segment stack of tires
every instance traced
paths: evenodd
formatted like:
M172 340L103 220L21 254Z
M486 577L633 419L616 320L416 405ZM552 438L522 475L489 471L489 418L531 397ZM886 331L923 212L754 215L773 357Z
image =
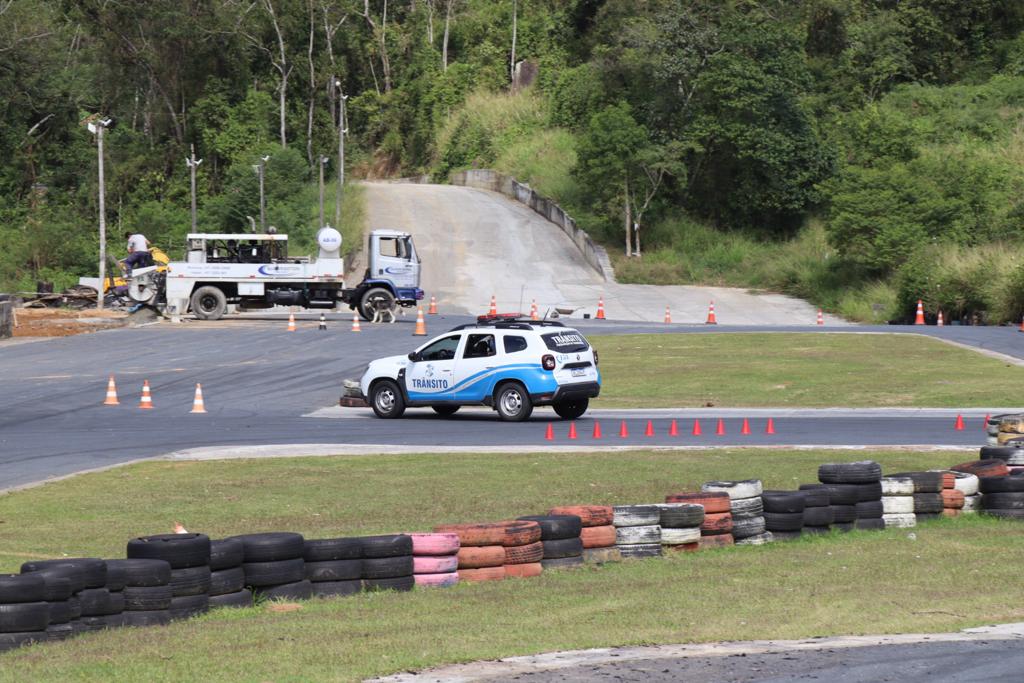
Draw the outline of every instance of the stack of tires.
M64 559L32 562L24 563L21 568L23 574L44 571L68 578L71 583L72 596L68 607L75 616L71 620L74 633L101 630L111 625L120 625L121 619L120 615L124 608L124 597L119 589L113 597L107 587L107 565L104 560L96 558L68 558ZM115 587L124 589L122 585L115 580Z
M106 588L108 592L108 612L105 618L107 627L119 627L124 625L124 598L123 591L126 586L126 569L114 560L106 560L107 574Z
M954 477L954 488L964 494L964 503L961 510L962 514L972 514L977 512L982 509L981 504L981 495L979 491L979 480L976 475L967 473L950 471Z
M519 521L536 521L540 527L543 552L541 563L544 570L558 569L578 567L583 564L582 519L576 515L540 515L519 517Z
M574 515L580 517L582 526L580 536L583 547L582 559L586 563L601 564L607 562L621 561L622 556L616 544L617 540L616 530L613 523L614 517L613 507L608 506L581 505L583 506L563 506L550 509L548 514L559 515Z
M113 567L122 572L124 577L124 586L122 593L124 604L124 611L120 618L124 626L140 626L163 625L171 621L172 615L170 611L174 595L171 585L172 570L169 562L162 559L126 559L107 561L108 567Z
M301 534L286 532L269 532L240 535L230 538L243 543L243 570L245 578L245 586L252 590L254 598L275 599L309 599L312 595L312 585L305 577L304 551L306 542Z
M459 536L454 533L414 533L409 535L412 540L414 581L418 587L446 587L458 583L458 553L460 546Z
M363 572L363 546L360 538L329 538L327 539L304 539L303 555L305 579L309 581L312 595L318 597L330 597L356 594L363 590L362 580Z
M661 541L662 537L660 524L661 512L657 505L621 505L613 507L613 523L616 533L616 546L623 559L636 559L660 556L662 552Z
M443 525L434 528L434 533L449 533L457 535L460 543L457 553L457 573L459 581L479 582L505 579L504 567L505 557L503 542L505 525L498 523L481 523L479 524L465 524Z
M833 524L843 531L855 529L884 529L881 480L882 472L881 467L876 461L861 461L849 463L832 463L819 466L819 482L830 486L830 504L833 508Z
M698 504L678 503L667 503L656 506L660 509L661 544L664 550L679 552L698 551L701 534L701 527L705 515L703 506Z
M358 540L362 549L362 572L363 586L365 590L383 590L410 591L415 587L413 545L411 536L403 534L393 534L362 537Z
M986 443L990 446L994 446L998 445L999 425L1005 415L991 415L986 421Z
M0 575L0 652L12 649L31 642L42 642L48 640L47 628L50 624L51 607L45 597L47 593L47 586L43 576L28 574L8 574ZM70 584L66 591L70 596Z
M541 528L538 522L521 520L506 522L503 540L504 554L504 569L506 577L526 578L538 576L543 572L544 547Z
M828 485L820 484L802 484L799 488L804 495L805 506L802 518L803 526L801 530L801 534L826 534L831 532L831 526L834 520L831 502L831 495Z
M1024 476L1020 475L1012 476L986 477L979 477L979 487L982 497L982 507L985 514L998 517L1012 519L1024 519Z
M254 604L252 592L245 587L245 574L243 566L244 556L244 545L238 538L212 540L210 547L210 576L209 607L248 607Z
M914 512L914 495L916 487L914 480L910 476L888 475L881 479L882 490L883 522L886 528L909 528L916 525L916 518Z
M49 624L46 630L47 640L58 641L69 637L79 632L78 621L80 614L80 603L77 597L73 596L74 586L72 579L56 570L42 570L31 573L36 577L43 580L45 585L42 599L47 602L49 609ZM0 651L4 648L0 644Z
M801 537L806 503L806 494L802 491L764 490L761 497L764 513L766 531L772 534L773 541L791 540Z
M757 545L771 541L771 536L766 532L761 495L763 491L762 481L753 479L741 481L713 481L702 484L702 491L706 493L713 492L726 493L730 500L730 508L732 523L731 533L736 544Z
M170 586L172 591L170 614L172 619L182 619L204 613L209 609L211 541L207 535L198 533L162 534L142 537L131 540L127 546L127 558L132 559L154 559L167 561L171 568Z
M942 477L942 489L940 492L943 504L942 516L947 517L956 517L960 515L965 504L965 494L956 488L956 475L951 471L937 471Z
M1024 435L1020 435L1020 439L1008 442L1004 445L998 446L988 446L980 448L980 459L985 460L996 459L1004 462L1011 474L1017 472L1024 471Z
M666 497L666 503L684 503L701 505L704 509L704 519L700 527L701 534L698 547L702 550L711 548L729 546L734 544L732 533L731 501L728 493L722 492L703 492L699 493L685 493L671 494Z
M944 505L942 493L944 485L944 475L940 472L909 472L893 474L893 477L909 479L913 482L913 512L915 516L915 523L938 518L942 516Z

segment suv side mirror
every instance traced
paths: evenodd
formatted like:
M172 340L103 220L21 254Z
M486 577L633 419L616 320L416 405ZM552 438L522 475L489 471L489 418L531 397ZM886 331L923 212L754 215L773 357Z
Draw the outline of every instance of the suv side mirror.
M419 354L415 351L408 353L408 358L410 361L417 362L419 359Z

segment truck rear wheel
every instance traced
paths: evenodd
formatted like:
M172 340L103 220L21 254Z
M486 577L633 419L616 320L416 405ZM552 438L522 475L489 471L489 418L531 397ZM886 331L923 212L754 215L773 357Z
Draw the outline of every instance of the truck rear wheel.
M382 287L374 287L367 290L360 299L358 306L359 312L362 318L367 321L371 321L374 317L375 312L380 308L384 308L394 312L395 306L395 299L391 292L387 289Z
M217 287L211 286L204 286L196 289L191 298L191 310L198 319L205 320L218 320L226 313L227 305L226 297L223 291Z

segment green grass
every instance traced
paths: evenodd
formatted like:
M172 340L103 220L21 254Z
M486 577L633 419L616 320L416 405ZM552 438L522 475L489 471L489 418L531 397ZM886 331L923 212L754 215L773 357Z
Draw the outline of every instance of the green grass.
M599 352L603 380L602 395L593 405L601 407L687 407L710 406L737 407L774 406L797 407L1006 407L1021 403L1019 385L1024 379L1024 368L928 338L907 335L766 333L734 334L704 334L595 336L590 339Z
M942 631L1023 618L1024 589L1017 577L1024 527L994 519L964 518L924 524L911 539L906 531L860 532L755 548L737 548L546 575L540 578L401 594L376 594L307 603L296 613L272 613L263 608L219 612L164 628L114 630L0 656L0 680L237 681L357 680L369 676L454 662L572 648L733 639L810 637L814 635ZM761 477L767 487L791 487L814 479L819 462L875 458L889 471L947 466L967 456L948 453L808 452L742 451L567 454L373 456L185 463L151 462L80 477L0 497L0 564L12 571L25 558L85 554L120 557L130 536L165 531L174 519L215 536L257 530L295 530L313 536L425 530L437 523L490 520L543 511L555 504L649 502L713 478ZM971 590L977 585L998 586L999 590Z

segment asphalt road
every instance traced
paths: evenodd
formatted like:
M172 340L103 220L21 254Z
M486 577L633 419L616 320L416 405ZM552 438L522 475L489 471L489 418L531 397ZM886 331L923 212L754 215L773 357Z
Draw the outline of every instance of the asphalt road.
M486 412L470 411L445 420L426 410L410 411L406 419L390 422L362 416L333 420L341 411L322 410L337 403L342 378L357 377L370 359L409 351L424 340L413 336L410 317L392 325L364 325L362 334L351 334L348 316L332 316L328 332L317 331L314 315L303 315L297 332L286 332L283 320L227 320L216 323L163 324L41 341L0 343L0 373L6 389L0 396L0 490L85 470L197 448L233 448L234 455L244 455L249 445L316 444L309 452L364 448L368 453L385 447L440 448L660 447L746 445L978 445L984 440L980 419L986 410L964 411L971 429L954 432L952 412L777 411L774 436L763 433L770 411L750 411L752 435L740 435L741 414L728 411L603 411L598 408L579 421L577 441L567 439L568 424L555 420L551 409L538 409L533 419L523 424L501 424ZM927 332L1020 358L1024 337L1011 328L880 328L887 332ZM586 334L643 332L688 333L794 330L814 333L845 328L715 328L579 321ZM196 382L203 383L208 415L189 415ZM121 406L102 406L109 374L116 374ZM432 315L428 320L431 336L467 319ZM152 384L154 410L144 411L137 408L143 378ZM714 417L724 416L725 436L714 435ZM703 437L691 436L694 418L702 420ZM547 423L554 421L555 442L544 440ZM593 439L594 419L601 421L604 439ZM681 436L668 436L669 424L677 418ZM655 437L642 435L648 417L652 418ZM631 435L623 440L617 432L623 419Z

